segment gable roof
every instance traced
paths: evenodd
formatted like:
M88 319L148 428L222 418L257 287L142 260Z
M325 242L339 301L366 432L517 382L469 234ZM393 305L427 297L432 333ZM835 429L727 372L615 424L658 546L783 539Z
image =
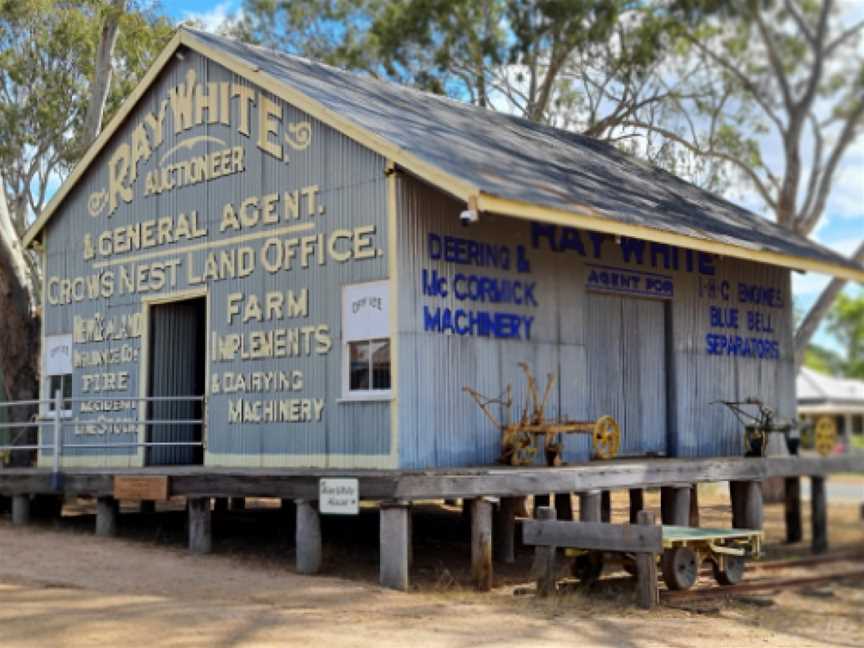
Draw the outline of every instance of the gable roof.
M597 140L379 80L362 77L319 63L182 27L114 118L109 123L24 237L25 246L31 243L179 47L187 47L220 64L393 161L397 165L458 198L474 203L479 210L638 238L803 270L813 270L864 282L864 267L833 251Z

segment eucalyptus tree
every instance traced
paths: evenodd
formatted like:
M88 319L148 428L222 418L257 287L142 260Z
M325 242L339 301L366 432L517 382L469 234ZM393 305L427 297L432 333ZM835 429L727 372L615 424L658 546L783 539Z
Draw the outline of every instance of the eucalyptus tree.
M22 400L34 398L38 392L39 356L39 272L35 257L21 246L21 237L35 216L44 208L54 188L64 179L101 128L105 116L114 112L173 32L169 22L144 9L116 0L85 0L76 4L54 0L0 0L0 197L0 344L0 370L7 399ZM13 418L25 415L13 412Z

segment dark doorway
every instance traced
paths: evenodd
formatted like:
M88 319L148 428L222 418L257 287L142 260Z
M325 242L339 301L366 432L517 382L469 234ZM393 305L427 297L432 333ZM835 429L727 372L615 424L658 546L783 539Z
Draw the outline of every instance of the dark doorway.
M206 297L153 305L150 310L148 394L153 397L194 397L204 395L206 375ZM148 419L154 421L178 421L178 423L148 425L148 442L167 443L202 441L202 428L200 424L181 423L180 421L202 420L203 404L200 400L150 401ZM199 446L152 446L147 448L146 465L191 465L203 463L203 449Z

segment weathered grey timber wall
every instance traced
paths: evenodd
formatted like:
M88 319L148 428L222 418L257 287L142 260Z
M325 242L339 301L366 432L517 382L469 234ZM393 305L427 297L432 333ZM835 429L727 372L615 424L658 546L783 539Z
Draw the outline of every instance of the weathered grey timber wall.
M499 434L462 389L466 384L493 398L513 384L516 417L527 394L518 362L529 363L542 389L548 372L559 376L547 413L555 418L586 419L612 413L622 425L622 454L636 455L654 453L675 456L713 456L742 454L742 432L734 419L716 400L760 397L785 416L794 416L794 371L792 362L790 285L788 270L694 253L658 245L482 213L479 223L463 228L457 216L467 207L406 174L398 177L399 300L399 458L403 467L456 466L489 463L499 455ZM566 454L570 460L585 460L590 450L588 435L569 435ZM530 286L531 299L510 297L504 280ZM478 317L508 324L482 329Z
M74 406L73 417L94 422L92 429L66 430L65 443L134 442L141 426L111 428L110 419L138 418L138 411L92 412L110 398L146 396L146 303L207 293L209 321L199 334L208 336L207 463L213 465L391 467L390 402L339 402L342 391L341 306L343 285L388 277L385 159L197 54L189 52L166 68L45 229L45 336L75 333L73 397L93 400ZM144 453L134 450L69 450L65 460L82 465L139 465ZM269 318L264 305L266 293L290 291L296 299L308 289L308 312ZM299 414L311 421L256 422L269 402L299 399L288 415ZM124 227L169 217L163 237L159 221L150 226L148 244L126 249ZM175 115L175 103L185 93L193 93L188 128ZM209 154L210 180L201 180L188 161ZM161 171L180 184L181 173L189 173L185 185L154 191ZM274 372L289 376L289 386L251 385ZM241 422L229 423L230 406L240 400L251 406ZM252 295L258 298L263 314L245 311ZM273 223L264 222L264 204L273 200ZM111 164L123 187L112 192ZM255 198L259 222L254 222L250 205L242 202ZM227 209L236 212L235 226L225 226ZM298 214L290 214L288 193L298 202ZM244 361L235 343L256 357ZM240 375L245 378L247 388L234 391ZM137 180L128 182L138 155ZM128 203L122 194L127 186L133 197ZM199 111L206 94L211 105ZM311 249L312 253L304 263L300 254ZM232 316L228 302L240 308Z

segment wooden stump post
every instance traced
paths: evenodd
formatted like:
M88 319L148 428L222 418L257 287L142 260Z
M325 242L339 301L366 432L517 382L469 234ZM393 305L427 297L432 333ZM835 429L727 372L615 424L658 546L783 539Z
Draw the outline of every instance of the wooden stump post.
M409 503L404 501L382 502L380 506L380 528L379 579L382 586L402 591L408 590L410 586L411 548L412 539L411 534L411 513Z
M557 548L553 546L546 546L536 545L535 550L535 556L532 571L537 580L537 594L541 597L545 597L556 592L556 560ZM549 507L541 507L535 510L535 518L542 521L549 521L555 519L555 511Z
M825 478L822 476L811 476L811 513L812 535L812 553L823 553L827 551L828 547L827 522L827 501L825 483Z
M634 524L638 523L638 513L644 510L644 489L629 489L630 519L630 523Z
M156 505L155 501L151 500L142 500L139 504L139 513L144 514L154 514L156 511Z
M689 526L697 529L700 525L700 515L698 497L698 484L693 484L690 494Z
M111 537L116 536L118 512L119 509L117 500L110 496L97 497L96 506L96 513L95 534L100 537Z
M673 524L680 526L688 526L690 517L690 507L691 485L685 486L677 486L673 488Z
M492 555L492 504L487 498L476 498L471 500L471 567L472 577L478 590L483 591L491 591L493 580Z
M320 571L322 560L322 539L319 513L311 501L299 499L296 502L297 511L296 522L296 569L299 574L314 574Z
M638 605L645 609L652 609L659 604L659 595L656 565L656 555L652 553L637 553L636 558L637 580L637 597ZM639 511L637 517L637 523L644 525L656 525L656 514L648 511Z
M12 495L12 511L11 516L13 525L20 526L28 524L30 520L31 504L29 495L19 495Z
M785 498L784 496L785 507L786 543L796 543L801 541L803 537L800 486L800 477L785 477L784 484Z
M557 519L568 521L573 521L573 513L572 498L570 493L556 493L554 499Z
M601 494L601 521L603 522L610 523L612 511L611 502L611 492L605 489Z
M601 492L596 490L579 493L580 508L579 513L579 520L583 522L600 522L602 517L602 513Z
M191 552L199 554L206 554L212 552L212 519L210 498L201 497L187 499L187 517L188 547Z
M744 528L758 530L762 530L764 521L764 510L762 486L761 482L757 481L746 481L742 487L744 500L743 522Z
M515 562L515 520L520 498L503 497L500 502L495 514L495 523L493 536L495 560L504 563L511 564Z

